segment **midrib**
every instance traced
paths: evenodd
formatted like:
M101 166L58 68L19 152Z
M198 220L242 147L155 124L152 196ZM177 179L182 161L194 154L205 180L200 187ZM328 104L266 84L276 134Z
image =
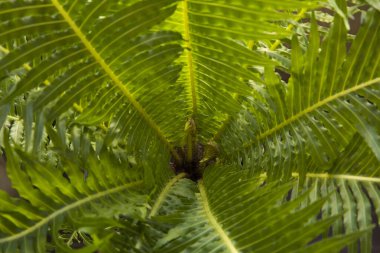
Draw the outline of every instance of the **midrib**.
M130 183L110 189L88 196L85 198L77 201L65 206L62 208L52 213L32 226L24 230L19 233L6 237L0 239L0 244L1 244L22 238L42 227L46 224L53 220L57 217L75 208L95 200L108 195L136 186L141 185L144 181L138 181L136 182Z
M356 91L374 84L380 82L380 77L377 78L363 83L362 83L358 85L342 91L326 98L307 108L294 115L276 126L260 134L255 140L245 144L244 145L243 147L246 148L250 146L260 140L272 134L288 125L297 120L301 117L313 111L334 100L349 94Z
M305 177L308 178L328 179L335 179L350 180L364 182L380 183L380 178L378 177L362 176L358 175L340 174L320 173L306 173ZM298 172L292 172L292 177L297 178L301 177L300 176ZM267 173L264 173L260 174L261 179L262 178L267 178Z
M148 114L137 100L133 96L132 94L101 56L82 32L68 13L63 7L58 0L52 0L53 4L64 19L92 56L95 60L102 68L105 72L111 79L116 86L120 89L123 94L138 112L147 123L154 131L157 135L160 140L168 147L174 157L178 160L180 160L179 156L175 150L169 142L159 127Z
M205 214L210 224L214 229L217 233L225 245L229 252L234 253L239 253L239 252L231 240L225 232L221 226L212 212L210 208L205 187L202 180L200 180L198 184L202 203Z
M308 173L307 172L306 177L311 178L318 178L333 179L337 179L350 180L366 182L373 182L380 183L380 178L363 176L354 175L342 174L338 174L320 173ZM292 177L299 177L299 173L292 172Z
M164 201L168 195L173 186L181 179L185 177L186 175L185 173L181 173L177 175L169 181L168 182L162 191L161 191L148 216L150 218L156 215L158 212Z
M189 15L188 4L188 0L184 0L183 5L183 13L184 35L185 45L186 51L188 68L189 80L190 89L192 104L192 113L193 117L196 114L197 110L197 104L196 93L195 80L194 71L193 60L190 34L189 25Z

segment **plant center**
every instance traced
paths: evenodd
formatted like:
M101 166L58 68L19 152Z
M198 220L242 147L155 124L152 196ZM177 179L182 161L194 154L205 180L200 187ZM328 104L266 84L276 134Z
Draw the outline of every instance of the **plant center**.
M202 144L196 144L194 149L190 153L188 146L181 147L177 147L176 150L180 157L180 161L176 160L172 157L171 160L170 165L176 174L182 173L186 173L188 178L194 181L197 181L202 178L204 172L207 167L215 163L217 159L218 153L218 146L214 143L209 143L204 145ZM191 153L191 157L187 156Z

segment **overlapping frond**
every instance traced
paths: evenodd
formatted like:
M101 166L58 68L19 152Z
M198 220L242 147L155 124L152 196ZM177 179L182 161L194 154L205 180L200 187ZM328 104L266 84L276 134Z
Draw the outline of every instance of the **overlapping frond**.
M2 127L0 129L1 134L0 141L0 145L4 148L4 131L9 131L9 137L16 144L29 152L34 152L35 156L43 155L40 148L47 146L47 136L44 130L44 119L43 115L33 115L33 108L24 97L19 97L14 100L14 105L7 104L0 107L1 113L0 122ZM2 100L6 94L23 74L28 70L25 69L30 67L26 64L24 67L12 75L11 78L0 81L1 90L3 91L0 96Z
M380 37L373 34L378 34L380 14L377 10L371 9L364 15L362 25L354 40L349 39L344 19L341 14L335 14L334 22L322 41L315 18L311 15L311 25L308 42L305 46L303 39L293 35L291 43L291 56L290 79L287 84L283 83L271 68L266 68L264 76L266 85L254 85L259 94L246 100L244 110L235 118L225 131L227 138L221 139L222 147L226 152L227 160L240 164L249 169L254 175L264 171L269 178L296 177L300 180L292 192L293 197L298 195L299 190L311 190L304 205L325 197L332 193L322 208L321 215L326 218L344 212L343 216L337 219L332 230L324 235L325 240L332 235L348 233L372 227L377 218L373 219L374 209L378 217L379 185L379 147L380 121L379 112L380 76L380 53L378 47ZM372 234L370 230L357 241L353 240L349 247L349 252L372 252ZM345 1L336 1L340 10L346 11ZM236 149L231 155L231 149Z
M128 139L130 146L135 144L141 149L148 148L150 143L156 138L176 155L171 143L180 141L182 136L178 129L182 129L186 118L182 116L183 120L175 120L175 116L181 118L181 102L176 98L180 88L172 86L182 68L173 62L182 51L179 41L181 35L168 31L152 32L148 31L174 12L173 1L165 0L161 1L143 1L127 5L113 1L101 2L62 2L57 1L27 2L1 2L1 28L0 41L11 52L1 59L1 74L3 78L9 76L26 62L32 69L24 75L13 90L1 103L6 104L25 92L38 88L40 93L33 98L33 104L37 112L43 110L50 121L72 108L75 102L83 114L77 119L78 123L94 124L100 122L110 125L110 135ZM46 79L48 86L43 84Z
M380 218L380 35L380 11L376 1L368 0L360 30L356 35L348 34L348 12L345 0L329 1L335 13L331 27L320 27L318 21L331 21L331 15L307 11L321 6L322 1L270 0L181 0L81 1L0 1L0 101L1 146L5 148L9 176L20 197L15 199L0 191L0 252L44 252L53 246L57 252L71 252L77 241L84 252L274 252L337 252L348 244L350 252L371 252L372 207ZM202 177L198 182L181 166L190 166ZM289 82L278 76L281 70L290 73ZM200 153L184 162L182 155ZM359 3L351 11L359 10ZM281 52L274 51L281 44Z
M256 85L255 89L261 94L247 101L247 110L240 114L228 130L229 136L223 140L223 147L233 147L243 160L244 164L254 164L258 171L265 170L277 177L288 176L294 168L307 168L306 164L311 160L322 168L331 164L348 143L353 135L357 132L362 136L377 158L380 159L379 139L380 135L379 99L380 77L380 52L378 47L380 36L372 36L380 30L380 13L372 9L367 14L363 25L349 49L349 53L346 55L348 45L346 41L347 32L343 20L339 15L335 15L334 23L327 36L323 41L319 52L320 39L315 21L312 22L308 48L305 52L300 46L296 35L292 40L292 56L291 77L288 84L282 83L272 70L267 67L265 77L267 81L267 86ZM345 9L345 1L340 1L341 9Z
M198 130L200 140L204 142L209 140L218 130L229 115L233 115L241 109L239 98L250 95L251 89L248 80L260 82L259 69L265 66L271 66L275 65L265 55L251 50L256 40L283 38L292 34L281 26L279 21L289 21L298 17L291 12L303 8L312 8L318 6L318 1L200 1L186 0L179 3L177 10L171 18L165 22L166 26L183 34L185 51L180 60L185 65L178 83L184 86L186 93L182 95L183 100L187 102L189 110L188 115L195 120Z
M177 181L167 196L167 202L170 208L161 208L152 219L162 227L164 223L177 225L168 231L166 235L155 244L155 252L291 252L314 252L315 249L307 247L309 242L319 235L327 231L329 227L339 215L314 222L310 222L311 218L316 217L324 202L323 198L300 207L308 195L305 194L292 201L285 200L289 190L292 188L293 183L275 183L265 184L265 179L258 177L247 177L247 171L238 171L228 166L217 166L208 170L203 180L198 183L198 191L194 192L195 185L190 183L185 179ZM339 252L347 238L337 236L330 239L338 242L326 247L325 242L318 243L320 247L324 247L329 252ZM351 234L352 238L359 237L361 233ZM181 207L175 206L180 203Z
M305 199L305 204L327 197L331 191L332 193L327 202L323 206L321 214L322 217L328 217L333 216L339 213L345 213L333 224L332 234L336 234L349 233L368 228L377 221L380 214L379 204L380 196L380 163L374 155L362 137L357 133L349 143L346 148L333 163L330 168L323 170L317 167L308 168L310 172L306 175L306 182L295 185L292 193L294 197L304 190L310 191L309 197ZM369 232L360 238L360 244L354 241L350 246L350 252L356 252L360 245L360 252L372 252L372 234L370 230ZM296 171L292 176L299 176Z
M76 225L78 229L82 227L93 227L93 231L84 229L84 233L91 234L100 240L94 242L92 250L96 249L101 241L101 235L109 234L104 228L118 225L116 218L120 215L142 216L145 208L141 203L145 202L144 196L132 192L143 184L141 174L138 170L129 168L122 161L118 161L112 153L102 152L100 161L94 153L88 156L85 164L78 163L75 157L62 155L59 163L54 166L47 163L40 163L24 152L12 147L6 141L5 148L7 159L8 174L21 198L11 198L1 191L0 206L0 252L45 252L47 248L47 242L48 234L53 239L49 242L62 251L68 251L71 245L59 240L63 222ZM131 205L135 207L132 209L126 207ZM100 232L97 237L97 228Z

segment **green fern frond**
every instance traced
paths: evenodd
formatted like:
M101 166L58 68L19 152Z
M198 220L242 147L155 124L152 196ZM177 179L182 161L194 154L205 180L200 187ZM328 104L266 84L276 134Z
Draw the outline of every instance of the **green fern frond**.
M250 252L254 250L258 252L291 252L304 248L299 252L315 252L306 246L312 239L328 230L328 228L339 216L331 217L310 224L309 219L317 215L325 200L320 199L306 205L300 206L309 197L307 193L291 201L286 200L286 196L291 188L293 183L280 184L276 183L265 184L265 178L247 177L247 171L237 171L230 167L217 166L208 170L203 179L198 185L198 190L194 193L194 184L189 183L186 179L178 180L166 196L170 208L163 208L152 217L153 221L152 226L160 222L160 224L178 224L170 229L164 237L157 241L155 252L204 252L208 251L223 252ZM325 248L331 252L337 252L344 244L344 240L338 236L334 240L341 241L330 248ZM356 238L361 236L364 232L356 232ZM281 244L270 244L274 239ZM220 175L219 180L215 181L215 175ZM181 203L180 207L175 207L177 203Z
M377 1L259 0L164 0L86 1L43 0L39 1L0 1L0 145L7 160L7 173L19 195L13 198L0 190L0 252L137 252L338 252L346 246L349 252L371 252L374 220L380 218L380 75L380 13ZM350 18L361 14L361 24L357 35L349 30Z
M22 151L16 149L17 155L10 146L6 141L5 148L7 159L7 165L9 176L13 182L13 186L23 199L14 199L1 192L1 205L0 209L1 227L0 252L7 252L46 252L46 237L49 232L55 242L59 246L59 230L62 223L67 219L72 221L86 217L98 220L92 226L103 229L107 226L99 220L103 217L108 224L118 224L116 220L112 221L116 216L121 214L134 216L135 211L124 208L134 202L137 208L139 204L131 191L142 185L143 181L140 178L139 174L130 170L122 176L118 175L124 166L120 163L117 167L103 166L108 159L115 159L111 157L102 156L103 160L101 165L95 156L90 156L86 166L82 168L68 161L61 166L55 167L40 163ZM83 226L91 226L87 219L79 222ZM108 207L113 206L113 210Z
M113 132L125 138L127 133L135 133L134 129L141 127L146 129L144 136L133 136L130 144L137 143L141 148L146 140L146 136L156 136L174 155L178 156L170 143L180 139L177 135L172 135L181 123L170 118L169 111L165 109L168 121L161 118L162 112L160 102L172 100L162 98L171 97L176 103L175 94L170 89L170 81L176 78L176 73L180 70L171 64L182 49L174 39L179 40L173 33L165 33L149 34L149 29L159 23L174 11L173 1L142 1L126 7L115 13L110 12L115 3L89 4L76 2L64 5L57 0L45 4L29 3L4 3L1 9L3 14L13 13L8 24L8 31L13 29L18 31L15 36L23 36L21 31L25 28L20 22L26 22L25 26L33 26L36 33L26 41L18 43L1 61L1 71L3 76L11 72L23 63L31 63L32 69L21 80L14 91L1 102L6 104L19 95L34 88L48 78L50 85L46 87L40 86L41 94L35 98L37 109L48 106L52 109L46 112L48 118L53 119L72 107L74 103L82 103L83 110L97 113L105 116L94 119L83 116L78 121L82 122L88 118L89 122L112 121ZM46 29L45 22L38 21L40 16L54 19L61 25ZM96 103L105 95L111 103L107 105ZM10 43L19 38L13 37L5 37L1 40ZM29 10L30 19L24 19L24 10ZM141 69L142 63L146 72L135 73ZM162 79L148 80L163 75ZM100 8L105 16L101 16L98 8ZM130 43L130 50L124 50ZM112 120L116 114L118 120ZM178 110L172 112L178 114Z
M314 20L309 45L306 53L300 48L297 37L292 38L292 75L288 85L282 83L267 69L266 79L271 78L273 84L269 87L256 87L261 94L256 101L248 102L253 106L260 109L249 113L245 112L237 118L235 126L231 126L230 131L238 132L240 136L224 138L223 147L235 146L247 164L255 164L258 169L267 167L269 172L276 171L277 175L289 176L293 167L304 168L309 156L321 167L331 164L348 143L356 131L365 139L367 144L379 160L379 113L377 109L380 78L378 75L380 54L377 47L379 36L371 36L372 32L379 29L379 13L375 11L368 11L366 20L350 48L349 53L346 57L346 32L343 20L340 16L336 14L333 26L322 44L321 52L318 52L319 44L319 37ZM243 134L237 129L246 129ZM282 173L278 171L277 167L282 167ZM253 127L245 128L246 123Z
M198 1L186 0L179 4L176 13L165 22L165 27L176 30L183 35L185 51L180 60L184 65L178 84L183 86L186 93L181 95L182 100L187 101L189 117L195 119L200 138L204 142L212 138L216 133L228 116L236 114L241 108L238 97L245 97L251 94L248 80L261 81L259 73L256 68L275 65L265 55L251 50L241 41L248 41L252 42L258 40L283 38L292 34L275 22L279 20L291 20L298 17L287 11L292 9L305 8L313 8L317 6L317 1L305 1L301 2L291 1L280 2L272 1L249 2L245 1L234 1L230 3L223 1Z
M328 217L336 215L343 212L345 214L335 222L332 230L333 234L349 233L366 229L372 226L373 222L371 207L373 205L378 218L380 214L379 210L380 182L380 163L366 144L365 141L359 134L355 134L346 148L326 171L320 171L318 167L311 168L307 174L305 183L298 184L293 189L293 197L297 196L299 192L311 189L309 195L304 204L328 196L331 191L336 189L329 199L324 205L322 209L322 217ZM360 244L361 252L372 252L372 234L369 230L368 233L364 235L360 238ZM356 252L357 245L356 242L350 246L351 252ZM293 173L293 176L298 176L298 173Z

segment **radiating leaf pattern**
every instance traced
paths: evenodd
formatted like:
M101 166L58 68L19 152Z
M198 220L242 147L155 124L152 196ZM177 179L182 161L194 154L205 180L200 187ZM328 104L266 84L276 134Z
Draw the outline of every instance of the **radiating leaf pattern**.
M380 74L380 13L377 1L315 0L166 0L80 1L59 0L0 1L0 145L7 160L7 172L19 197L13 198L0 190L0 253L66 252L337 252L346 247L349 252L371 252L373 223L380 218ZM349 30L350 18L360 13L361 25L357 34ZM202 178L194 180L196 172Z

